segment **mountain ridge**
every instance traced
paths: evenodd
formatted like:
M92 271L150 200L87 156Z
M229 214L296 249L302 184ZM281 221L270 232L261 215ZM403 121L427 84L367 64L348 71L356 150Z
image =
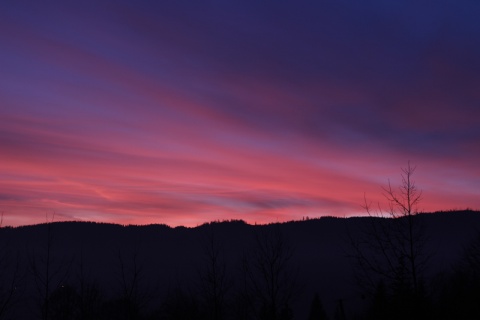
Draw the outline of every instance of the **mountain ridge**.
M362 227L377 217L352 217L346 218L324 217L316 219L309 219L263 225L252 225L240 220L209 222L193 228L175 227L159 224L137 226L90 222L56 222L27 226L0 228L0 235L4 252L16 253L22 262L25 275L23 286L29 297L20 303L32 306L30 310L35 310L35 289L31 284L35 282L31 270L31 261L42 261L48 248L52 266L69 269L64 279L52 280L52 286L78 283L80 263L82 263L90 281L98 283L106 299L113 299L121 290L119 281L120 269L126 266L130 268L133 262L142 267L143 281L140 287L154 285L156 292L146 308L152 310L160 305L171 290L198 291L199 277L206 267L206 244L210 236L214 235L229 274L234 280L232 292L237 289L242 257L256 250L255 236L266 230L279 230L292 251L292 265L300 270L299 278L303 292L296 296L292 305L296 318L305 318L311 298L318 292L328 313L332 314L340 299L348 309L357 310L364 299L355 284L353 274L355 267L348 255L350 238L360 237ZM461 259L465 247L480 233L480 211L463 210L420 214L416 217L424 223L430 240L426 250L432 255L427 278L432 278L437 274L447 272ZM32 314L23 314L26 310L17 311L19 318L31 318Z

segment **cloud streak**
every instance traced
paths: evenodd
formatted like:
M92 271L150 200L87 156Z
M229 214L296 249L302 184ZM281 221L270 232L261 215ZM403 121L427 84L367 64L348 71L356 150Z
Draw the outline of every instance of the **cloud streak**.
M63 219L106 221L124 223L164 223L190 226L214 219L240 218L252 222L284 221L308 216L360 214L364 192L376 202L387 179L396 180L409 159L418 166L417 182L426 195L423 203L425 211L466 207L479 208L480 172L476 159L480 156L479 140L480 66L480 27L476 21L480 7L472 1L468 10L446 1L432 9L410 2L394 5L373 1L359 5L353 1L300 4L287 1L272 5L249 2L208 2L200 4L184 1L155 3L121 1L96 3L39 5L20 1L4 1L0 9L0 39L5 49L0 52L0 210L5 212L6 222L15 225L43 222L46 211L54 210Z

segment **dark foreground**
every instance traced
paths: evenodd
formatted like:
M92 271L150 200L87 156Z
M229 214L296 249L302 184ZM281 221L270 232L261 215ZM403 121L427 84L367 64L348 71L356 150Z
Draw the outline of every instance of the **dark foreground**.
M406 243L403 239L404 231L398 221L373 218L327 218L261 226L248 225L241 221L211 223L194 228L171 228L162 225L134 226L74 222L52 223L34 226L0 229L0 319L264 319L273 320L306 319L480 319L480 212L459 211L419 215L414 218L418 233L409 244L415 246L417 265L413 268L408 254L401 253Z

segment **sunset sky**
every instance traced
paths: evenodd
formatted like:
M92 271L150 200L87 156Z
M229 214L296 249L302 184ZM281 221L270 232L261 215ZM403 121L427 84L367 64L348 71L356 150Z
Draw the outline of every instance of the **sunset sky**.
M362 214L364 193L372 201L381 200L381 188L389 181L398 185L401 170L409 161L417 167L414 178L424 195L420 210L480 209L480 1L471 1L255 1L38 1L6 0L0 1L0 212L4 213L3 225L21 225L45 222L45 215L55 213L55 219L144 224L153 223L194 226L210 220L241 219L254 224L333 215L342 217Z

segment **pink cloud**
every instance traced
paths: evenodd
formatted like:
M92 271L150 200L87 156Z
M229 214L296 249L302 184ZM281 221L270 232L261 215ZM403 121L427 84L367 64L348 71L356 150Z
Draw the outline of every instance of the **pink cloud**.
M328 215L344 216L361 214L364 194L373 202L382 201L381 188L389 180L398 184L400 170L409 160L418 165L418 184L426 196L421 209L428 211L465 207L480 208L477 192L480 174L477 163L478 147L477 111L452 112L461 104L478 100L476 76L451 63L447 57L423 57L434 60L415 74L406 75L392 67L386 71L376 65L369 78L358 81L366 66L356 67L348 52L341 52L342 67L328 66L338 44L334 39L321 62L308 54L305 64L295 56L266 58L284 45L284 39L272 40L271 47L261 44L256 52L237 53L214 42L216 37L204 32L198 19L193 37L191 28L174 19L157 23L147 12L114 6L94 13L82 11L70 21L63 13L73 14L73 8L55 9L49 16L21 22L7 17L0 19L0 38L6 46L0 103L0 210L6 213L6 223L15 225L44 222L46 212L56 211L58 218L131 223L163 223L193 226L210 220L236 218L262 223ZM312 61L320 64L313 74L301 74ZM107 12L126 24L100 19ZM249 29L238 34L239 41L256 33ZM364 57L370 57L372 48L359 48ZM451 85L453 75L467 86ZM94 23L85 25L83 20L90 17ZM274 67L290 61L283 70ZM254 49L258 39L248 39ZM66 29L57 29L57 18ZM139 31L145 38L132 36ZM319 50L320 42L311 51Z

